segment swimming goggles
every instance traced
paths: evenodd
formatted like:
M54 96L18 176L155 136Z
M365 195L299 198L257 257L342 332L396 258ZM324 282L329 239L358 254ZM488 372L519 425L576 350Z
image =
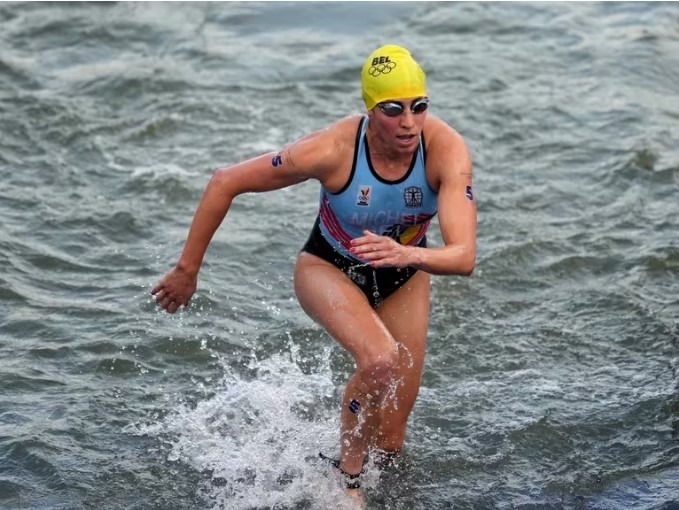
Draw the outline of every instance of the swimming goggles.
M386 115L390 117L396 117L401 115L405 110L403 103L395 101L385 101L377 104L377 107ZM410 109L413 114L420 114L424 112L428 109L429 99L428 97L421 97L413 101L410 106Z

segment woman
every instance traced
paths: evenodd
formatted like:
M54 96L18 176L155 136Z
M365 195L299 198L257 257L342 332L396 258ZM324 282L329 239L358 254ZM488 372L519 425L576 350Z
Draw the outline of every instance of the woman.
M371 449L395 455L403 448L407 420L418 393L424 360L430 301L430 275L470 275L474 269L476 252L476 209L471 187L472 167L470 155L462 137L445 122L429 114L424 72L406 49L390 44L374 51L363 65L361 80L367 115L347 116L323 130L309 134L278 152L267 154L216 171L206 189L193 220L182 256L152 291L161 307L171 314L186 305L196 290L198 271L211 238L223 220L234 198L242 193L275 190L315 178L321 184L319 214L309 239L298 256L294 276L295 291L302 308L354 357L357 369L347 384L341 411L340 458L336 465L344 475L349 493L358 490L361 470ZM425 235L430 222L437 212L444 246L428 249Z

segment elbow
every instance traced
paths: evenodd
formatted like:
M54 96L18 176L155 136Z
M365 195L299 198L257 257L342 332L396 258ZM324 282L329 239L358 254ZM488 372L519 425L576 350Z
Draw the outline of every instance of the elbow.
M228 182L229 178L229 167L223 167L215 170L211 178L210 183L216 185L221 186Z
M473 251L467 253L467 256L463 258L460 265L458 274L467 277L471 276L474 270L475 266L476 257L475 250L471 250Z
M442 265L438 267L431 265L424 265L419 267L426 267L430 273L442 275L471 276L474 270L476 256L475 249L471 249L457 246L454 251L447 256L446 259L441 261Z
M221 196L225 198L233 199L236 194L234 188L233 174L228 166L223 168L219 168L213 172L213 174L208 184L208 188L213 190Z
M451 262L444 268L442 268L438 271L429 271L433 274L453 276L461 276L468 277L472 275L475 267L475 257L465 257Z
M472 275L475 267L475 265L473 261L471 263L463 265L460 269L459 273L457 273L461 276L463 276L468 277Z

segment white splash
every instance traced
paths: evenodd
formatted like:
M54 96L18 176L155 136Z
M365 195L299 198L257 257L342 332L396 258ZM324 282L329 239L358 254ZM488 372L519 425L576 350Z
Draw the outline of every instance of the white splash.
M215 396L199 403L194 408L182 407L170 415L160 424L144 427L142 433L170 439L171 446L168 461L183 463L200 473L212 473L200 490L202 496L213 504L213 508L236 510L259 508L287 508L302 504L306 508L355 508L355 503L344 494L328 466L318 459L318 452L334 453L337 449L339 426L339 410L327 405L328 400L337 401L337 390L327 368L321 373L304 374L290 356L280 354L262 361L252 361L248 368L255 377L247 379L234 375L231 369L217 387Z

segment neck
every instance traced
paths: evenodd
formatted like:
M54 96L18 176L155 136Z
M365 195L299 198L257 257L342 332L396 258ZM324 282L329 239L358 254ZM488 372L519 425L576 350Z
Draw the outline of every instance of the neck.
M395 147L388 144L384 139L380 137L378 133L372 126L370 122L368 122L366 133L367 140L370 153L373 158L377 157L386 162L394 164L407 164L409 165L412 158L412 152L406 152L400 151Z

